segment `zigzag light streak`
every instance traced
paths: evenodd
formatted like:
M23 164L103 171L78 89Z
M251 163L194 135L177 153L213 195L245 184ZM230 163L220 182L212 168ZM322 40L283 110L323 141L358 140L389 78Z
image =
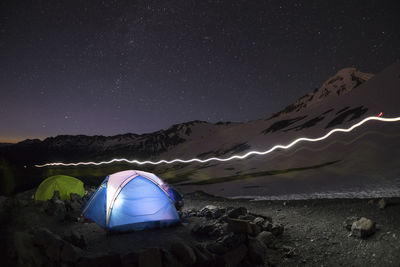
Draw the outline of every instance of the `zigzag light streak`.
M165 160L155 161L149 161L129 160L124 158L118 159L113 159L108 161L96 162L88 162L66 163L58 162L52 163L48 163L41 165L35 165L35 167L58 166L68 166L91 165L100 165L111 164L117 162L122 162L141 165L147 164L156 165L162 164L185 163L190 163L194 162L205 163L211 161L218 161L223 162L232 160L237 159L244 159L252 155L265 155L270 153L278 149L287 149L302 141L313 142L317 142L323 140L327 138L331 135L336 132L349 132L369 121L373 120L385 122L395 122L400 121L400 117L390 118L385 118L374 116L370 116L355 124L349 128L346 129L340 128L333 129L323 136L318 138L308 138L302 137L295 140L287 145L276 145L268 150L264 151L250 151L243 155L234 155L230 157L226 158L220 158L214 157L202 160L202 159L195 158L186 160L182 159Z

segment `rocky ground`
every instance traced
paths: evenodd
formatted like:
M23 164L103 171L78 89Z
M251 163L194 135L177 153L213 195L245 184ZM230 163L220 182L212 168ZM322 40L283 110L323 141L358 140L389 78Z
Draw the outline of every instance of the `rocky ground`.
M60 201L55 194L52 200L45 202L33 202L32 197L34 191L28 191L11 198L0 198L1 242L2 266L196 266L388 266L400 266L400 199L346 199L287 201L258 201L225 199L198 192L185 195L185 206L181 213L182 224L170 228L149 230L131 233L107 233L99 226L80 217L81 208L93 191L89 189L84 199L74 194L69 201Z

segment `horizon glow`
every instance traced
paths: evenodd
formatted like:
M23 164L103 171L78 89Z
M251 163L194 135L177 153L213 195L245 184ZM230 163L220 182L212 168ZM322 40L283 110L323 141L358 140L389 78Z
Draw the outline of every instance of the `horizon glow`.
M252 155L265 155L270 153L278 149L288 149L298 143L303 141L312 142L316 142L321 141L327 138L331 135L336 132L344 132L348 133L367 122L373 120L385 122L395 122L400 121L400 117L389 118L385 118L381 117L382 113L377 116L372 116L368 117L346 129L342 128L337 128L330 131L323 136L316 138L311 138L301 137L293 141L287 145L276 145L269 149L265 151L250 151L243 155L234 155L230 157L224 158L219 158L215 157L209 158L202 160L203 159L194 158L186 160L177 158L172 160L146 161L133 160L129 160L125 158L115 158L109 161L93 162L64 163L60 162L48 163L40 165L33 165L39 168L49 166L68 166L91 165L102 165L111 164L117 162L122 162L132 164L142 165L146 164L157 165L161 164L186 163L197 162L201 163L205 163L211 161L216 161L223 162L232 160L237 159L244 159Z

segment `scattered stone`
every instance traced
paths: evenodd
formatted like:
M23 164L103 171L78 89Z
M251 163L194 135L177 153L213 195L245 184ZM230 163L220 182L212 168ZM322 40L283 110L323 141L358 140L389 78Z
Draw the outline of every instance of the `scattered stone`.
M138 262L140 267L162 267L162 256L161 252L159 248L149 248L139 253ZM109 266L113 266L114 267L115 266L111 265Z
M361 238L365 238L375 233L376 229L376 223L371 220L364 217L362 217L362 218L352 224L351 231L351 235L353 235Z
M231 218L237 218L241 215L246 215L247 213L247 209L243 207L238 207L240 208L235 208L227 212L228 217Z
M241 233L252 234L253 232L252 228L249 221L245 220L237 219L229 219L228 222L228 230L235 233Z
M379 200L378 205L379 209L383 209L387 206L387 202L386 199L383 198Z
M179 242L172 244L170 249L172 254L173 254L186 265L191 265L195 263L196 261L196 256L192 248L189 246L183 243Z
M224 255L224 258L225 266L234 267L238 266L243 260L246 257L248 249L247 248L245 244L241 244L240 246L228 252Z

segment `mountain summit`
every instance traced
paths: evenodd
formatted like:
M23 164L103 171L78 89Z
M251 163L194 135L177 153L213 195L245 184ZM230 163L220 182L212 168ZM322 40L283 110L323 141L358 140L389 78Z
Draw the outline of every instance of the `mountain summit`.
M372 78L375 74L365 73L361 72L355 68L351 67L352 68L345 68L338 71L335 75L331 77L320 87L298 99L295 103L291 104L281 111L271 116L274 117L284 114L290 113L294 111L297 112L305 108L319 103L327 98L344 95Z

